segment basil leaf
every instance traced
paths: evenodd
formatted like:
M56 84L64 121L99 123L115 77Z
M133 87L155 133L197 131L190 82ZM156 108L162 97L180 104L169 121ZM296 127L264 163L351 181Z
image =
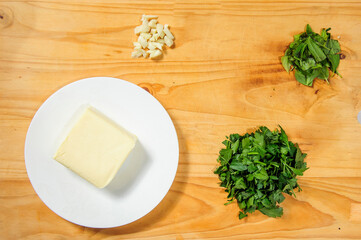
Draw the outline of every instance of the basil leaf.
M281 56L281 61L284 68L287 72L289 72L291 67L291 62L290 64L289 57L287 56L283 56L282 58Z
M308 48L310 52L313 56L315 58L316 62L320 62L324 60L326 57L326 56L317 44L309 37L306 41L307 45Z
M336 54L330 54L332 55L328 55L327 57L331 64L331 71L334 73L336 73L336 70L339 65L340 59L340 55Z
M306 86L312 86L315 79L318 78L328 82L329 77L329 73L325 68L329 69L334 73L342 77L337 70L340 61L340 57L338 54L341 50L339 42L337 40L331 39L330 28L326 29L322 29L320 34L314 33L310 25L306 24L305 32L294 35L294 41L289 46L285 52L285 55L281 57L281 62L284 69L288 72L295 70L295 77L297 81Z
M327 67L323 67L322 69L321 67L318 78L326 80L328 80L329 75L329 71Z

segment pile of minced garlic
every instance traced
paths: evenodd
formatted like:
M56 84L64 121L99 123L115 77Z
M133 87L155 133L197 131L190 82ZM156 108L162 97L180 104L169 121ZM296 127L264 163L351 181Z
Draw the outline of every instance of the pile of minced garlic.
M163 53L163 46L166 45L170 48L173 44L174 37L172 33L171 33L167 24L163 25L157 22L158 16L152 15L143 15L141 19L142 23L141 25L136 27L134 31L136 35L139 35L137 42L133 42L134 47L134 51L132 53L132 58L137 58L142 57L147 58L148 56L152 59L156 59L161 57Z

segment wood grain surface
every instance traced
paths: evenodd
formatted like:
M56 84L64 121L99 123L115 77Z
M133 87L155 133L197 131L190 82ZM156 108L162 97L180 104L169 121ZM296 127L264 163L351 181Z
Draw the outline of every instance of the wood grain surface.
M361 239L361 126L356 119L361 106L361 1L292 0L272 1L236 1L232 0L196 1L117 1L19 0L0 3L0 239L183 239ZM172 187L162 202L150 213L134 223L113 229L90 229L67 222L47 208L34 191L27 176L24 160L24 143L28 126L37 109L53 92L74 81L91 76L108 76L120 78L137 84L147 90L163 104L173 120L179 137L180 155L178 170ZM299 143L302 150L308 153L307 162L310 168L299 181L303 191L297 194L297 198L287 197L284 203L284 217L277 219L269 218L257 212L245 219L237 220L237 205L223 206L227 196L218 185L218 179L212 172L217 165L216 160L224 136L234 132L243 133L259 125L275 128L278 123L282 125L292 141ZM302 86L283 70L279 60L294 35L302 30L308 22L317 32L323 27L332 27L331 34L339 39L344 57L338 69L344 78L332 77L330 85L318 79L312 87ZM160 22L169 24L176 38L175 48L167 50L164 59L157 61L145 59L131 59L132 43L136 38L133 31L143 13L159 15Z

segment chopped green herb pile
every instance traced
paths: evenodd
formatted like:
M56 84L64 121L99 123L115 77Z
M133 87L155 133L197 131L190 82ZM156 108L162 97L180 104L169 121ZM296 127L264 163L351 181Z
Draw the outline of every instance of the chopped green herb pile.
M340 46L338 41L331 38L329 31L331 28L321 30L321 34L314 33L309 24L307 24L306 31L300 34L294 35L294 41L289 46L281 60L283 66L287 72L295 70L295 79L302 84L309 86L312 86L315 78L326 80L328 83L329 74L329 70L341 76L337 70L340 60Z
M285 198L282 193L296 196L293 189L298 188L299 192L301 189L297 182L296 176L302 176L304 171L308 169L304 159L307 155L302 153L298 145L289 141L285 132L280 125L280 130L271 131L266 127L262 126L253 133L241 136L238 134L232 134L222 143L227 147L220 150L218 160L221 165L213 172L219 175L220 186L226 188L225 190L228 194L228 201L225 205L229 204L236 200L241 211L239 213L239 219L246 217L247 213L251 213L257 210L270 217L279 217L283 215L283 208L278 206Z

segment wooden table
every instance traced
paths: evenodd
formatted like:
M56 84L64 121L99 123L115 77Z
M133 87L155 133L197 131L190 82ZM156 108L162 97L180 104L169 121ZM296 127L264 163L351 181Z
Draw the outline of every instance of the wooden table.
M0 7L0 239L245 239L361 239L361 126L356 116L361 109L361 1L282 1L157 1L84 1L20 1L2 1ZM24 161L24 143L28 126L37 109L54 91L74 81L91 76L110 76L124 79L145 88L163 104L174 122L179 137L180 155L178 170L172 187L162 202L150 213L134 223L113 229L89 229L67 222L47 208L34 191L27 176ZM224 136L235 132L242 133L261 124L274 129L278 123L282 125L292 141L299 143L302 150L308 153L307 162L310 168L299 181L303 191L297 194L297 198L287 197L284 203L284 217L277 219L268 218L257 211L246 219L237 220L237 205L223 206L227 196L218 185L218 178L212 172L217 165L216 160ZM344 57L338 69L344 78L332 77L330 85L318 79L312 88L297 83L292 75L285 73L279 60L294 35L304 29L308 22L317 33L323 27L332 27L331 34L339 39ZM159 15L160 22L169 24L176 38L174 49L168 49L163 60L131 59L132 41L136 38L133 31L143 13Z

